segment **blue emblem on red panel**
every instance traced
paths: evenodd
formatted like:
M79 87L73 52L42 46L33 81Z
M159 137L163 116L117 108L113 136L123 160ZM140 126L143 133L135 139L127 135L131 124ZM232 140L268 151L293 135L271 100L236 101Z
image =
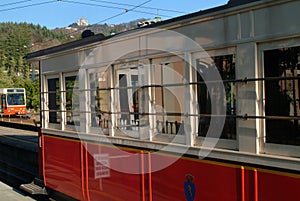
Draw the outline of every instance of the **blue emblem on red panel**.
M184 177L186 177L186 182L184 182L184 190L187 201L194 201L196 188L195 189L195 184L193 183L193 179L194 179L193 175L189 174L188 174Z

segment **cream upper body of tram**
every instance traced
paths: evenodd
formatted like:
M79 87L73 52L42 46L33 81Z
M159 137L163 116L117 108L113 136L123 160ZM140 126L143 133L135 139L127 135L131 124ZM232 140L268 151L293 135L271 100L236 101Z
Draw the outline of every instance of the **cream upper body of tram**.
M41 96L42 132L57 136L63 136L90 141L106 142L151 150L162 150L189 155L250 164L257 164L296 171L300 170L299 94L300 52L300 0L261 0L237 5L234 0L223 6L157 23L148 27L138 28L108 37L97 35L67 44L29 54L26 59L33 62L39 60L41 80ZM212 98L219 95L218 88L213 86L217 83L222 83L224 95L220 98ZM217 80L212 79L209 74L217 72ZM218 114L219 106L222 111ZM222 126L218 127L221 120Z

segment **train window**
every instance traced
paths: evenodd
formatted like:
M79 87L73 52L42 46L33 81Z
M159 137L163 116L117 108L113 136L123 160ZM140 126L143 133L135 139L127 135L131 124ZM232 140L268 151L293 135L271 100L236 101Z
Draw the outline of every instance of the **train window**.
M235 117L236 113L236 96L235 73L235 55L226 55L224 56L215 56L210 59L205 58L196 60L198 72L197 75L198 88L197 86L198 104L200 112L199 124L198 131L198 135L205 137L209 128L212 115L211 110L214 103L216 107L216 112L220 111L226 108L226 114L224 127L220 137L224 139L236 139L236 121ZM226 97L225 95L223 99L222 93L218 90L217 83L215 86L212 81L209 86L204 81L203 76L209 76L210 70L213 66L217 68L223 81ZM213 98L215 102L212 102L211 96L216 96ZM208 94L210 90L211 94ZM216 115L215 118L219 118Z
M265 83L264 81L265 89L265 112L266 142L269 143L293 145L300 145L300 127L299 123L300 117L300 106L299 102L300 90L299 92L300 84L299 80L300 70L300 47L291 47L289 48L281 48L264 51L264 65Z
M69 77L65 77L65 84L64 82L65 90L65 102L66 100L64 115L66 119L65 121L66 125L74 125L78 126L80 125L79 98L79 85L78 80L76 76L67 76Z
M90 107L91 115L91 125L92 127L101 128L101 134L109 134L109 128L111 128L111 109L110 103L111 105L110 94L110 75L109 71L95 72L90 71L92 72L89 73L90 93L91 109ZM100 129L96 129L97 132Z
M145 65L141 63L135 62L130 63L122 64L114 66L114 92L115 100L118 101L114 103L115 111L114 117L116 120L116 127L117 125L116 135L127 137L140 138L144 135L143 129L149 125L148 116L143 113L148 111L148 107L146 99L149 90L145 87L143 87L145 76Z
M8 105L25 105L25 96L24 92L22 93L8 93L7 96L7 101Z
M131 132L134 136L134 131L139 131L139 107L140 109L139 100L139 77L138 64L134 63L135 64L129 64L124 66L122 65L116 67L115 79L116 83L115 88L117 89L116 92L117 99L119 100L117 108L117 128L121 131L127 135Z
M56 124L60 124L61 120L60 109L60 91L59 78L49 78L48 80L47 78L48 94L48 112L47 110L48 115L49 123Z
M153 118L154 120L155 133L160 134L176 134L183 135L184 120L184 116L185 92L186 86L184 85L185 77L185 62L181 58L177 57L173 57L168 60L168 58L162 59L153 60L154 76L154 104L155 102L154 108L155 114Z

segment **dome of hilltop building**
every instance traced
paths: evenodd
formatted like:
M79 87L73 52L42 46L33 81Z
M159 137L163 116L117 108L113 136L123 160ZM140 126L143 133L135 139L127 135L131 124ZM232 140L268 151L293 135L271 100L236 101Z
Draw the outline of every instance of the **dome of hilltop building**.
M77 25L80 26L88 26L89 24L88 25L88 20L83 17L82 17L77 21Z

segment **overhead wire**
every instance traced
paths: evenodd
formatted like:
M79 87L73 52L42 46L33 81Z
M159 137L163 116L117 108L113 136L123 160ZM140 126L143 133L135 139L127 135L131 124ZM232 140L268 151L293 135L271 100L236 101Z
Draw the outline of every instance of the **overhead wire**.
M153 0L148 0L130 9L126 10L125 11L109 17L104 19L100 21L95 23L95 24L99 24L107 21L112 19L123 15L134 10L135 9L139 8L139 7L144 5L150 2L151 1ZM76 31L70 32L66 35L70 35L80 31L84 29L86 29L86 27L84 27L84 28L76 30Z
M109 20L123 15L134 10L135 9L136 9L152 1L153 0L148 0L144 2L138 5L137 5L130 9L126 10L125 11L112 16L104 19L100 21L95 23L95 24L99 24L101 23ZM71 35L78 32L83 30L87 28L88 27L83 27L82 29L78 29L78 30L67 33L66 35ZM61 2L65 2L65 0L57 0ZM48 41L50 41L49 39Z
M96 6L115 9L124 10L124 12L122 12L107 18L96 23L94 24L98 24L117 17L125 14L129 12L133 12L136 9L148 3L153 0L148 0L138 5L130 5L135 7L129 9L113 6L109 6L94 4L85 3L72 0L50 0L50 1L35 3L19 6L15 7L0 9L0 12L24 8L41 5L58 2L74 3L83 5ZM23 0L17 2L4 4L0 5L1 6L9 6L17 4L19 4L31 1L33 0ZM73 32L68 33L67 35L69 35L77 32L82 30L84 29L80 29ZM154 15L154 13L138 11L142 13ZM85 26L84 30L86 28Z
M145 1L145 2L134 7L130 9L126 10L126 11L110 17L100 21L95 24L98 24L114 18L125 14L129 12L134 11L134 9L141 7L141 6L146 4L150 2L151 1L153 0L147 0L149 1Z
M72 0L51 0L51 1L36 3L20 6L9 8L0 9L0 12L18 9L24 8L41 5L50 3L59 2L65 2L77 4L92 6L97 6L101 7L108 8L123 10L130 10L127 8L119 7L115 6L111 6L100 4L95 4L80 2ZM161 11L178 13L185 14L186 12L179 11L175 10L159 8L157 8L146 6L140 6L139 8L156 10L157 11ZM114 5L118 5L125 6L134 7L136 6L132 4L122 3L117 3L109 1L97 0L89 0L89 1L102 3ZM21 1L13 2L11 3L1 4L0 7L5 7L28 2L30 2L33 0L23 0ZM157 13L153 13L145 11L133 10L131 11L134 12L152 15L157 15ZM165 17L173 17L171 16L161 14L160 16Z
M123 10L123 12L117 14L104 19L100 21L95 23L95 24L99 24L101 23L123 15L130 12L134 12L152 15L156 15L157 17L157 13L148 12L144 11L136 10L137 8L152 9L171 12L184 13L184 12L167 9L162 9L145 6L143 6L153 0L148 0L138 5L134 5L125 3L117 3L108 1L98 0L89 0L91 1L100 3L104 3L113 5L128 6L132 8L125 8L117 6L113 6L100 4L95 4L84 2L77 1L73 0L48 0L50 1L35 3L13 7L0 9L0 12L8 11L12 10L25 8L42 5L58 2L66 3L70 3L83 5L90 6L95 6L114 9ZM31 0L22 0L17 2L2 4L0 7L5 7L28 2L33 1ZM86 27L82 28L72 32L67 33L67 35L69 35L75 33L84 29L86 29ZM170 16L164 15L160 15L160 16L165 17L172 17Z
M47 4L53 3L59 1L57 0L51 0L49 1L43 2L30 4L21 6L14 7L10 8L0 9L0 12L8 11L12 10L25 8L30 7L42 5Z
M164 11L169 12L177 13L186 14L187 12L180 11L168 9L161 8L157 8L146 6L140 6L139 8L147 9L156 10ZM110 4L117 5L128 6L133 7L136 5L124 3L117 2L119 3L109 1L97 0L90 0L88 1L97 2Z
M21 1L15 2L3 4L0 4L0 7L11 6L11 5L20 4L31 1L33 0L23 0Z
M108 8L117 9L124 10L124 8L113 6L109 6L97 4L82 2L71 0L62 0L62 2L77 4L85 5L90 6L94 6Z
M122 10L127 11L131 9L121 7L113 6L104 5L100 4L96 4L90 3L82 2L71 0L62 0L60 1L68 3L79 4L89 6L95 6L107 8ZM157 15L157 13L148 12L144 11L134 10L130 10L133 12L146 14L153 15ZM170 17L172 16L165 15L161 15L159 16L166 17Z
M0 12L8 11L12 10L25 8L29 7L36 6L53 3L58 2L62 2L78 4L92 6L97 6L107 8L115 9L124 10L124 13L123 12L113 16L105 19L105 20L109 20L124 14L129 12L134 12L151 15L155 15L157 16L159 14L150 12L136 10L136 8L156 9L157 10L173 12L181 12L167 9L161 9L139 5L139 6L134 5L125 3L116 3L108 1L96 0L89 0L95 2L100 2L108 4L118 5L129 6L133 8L125 8L114 6L102 5L98 4L94 4L72 0L48 0L50 1L35 3L29 4L15 7L7 8L0 9ZM32 1L33 0L23 0L21 1L14 2L12 3L8 3L0 5L0 7L10 6L13 5L20 4ZM166 15L160 14L161 17L166 17L168 18L173 16Z

